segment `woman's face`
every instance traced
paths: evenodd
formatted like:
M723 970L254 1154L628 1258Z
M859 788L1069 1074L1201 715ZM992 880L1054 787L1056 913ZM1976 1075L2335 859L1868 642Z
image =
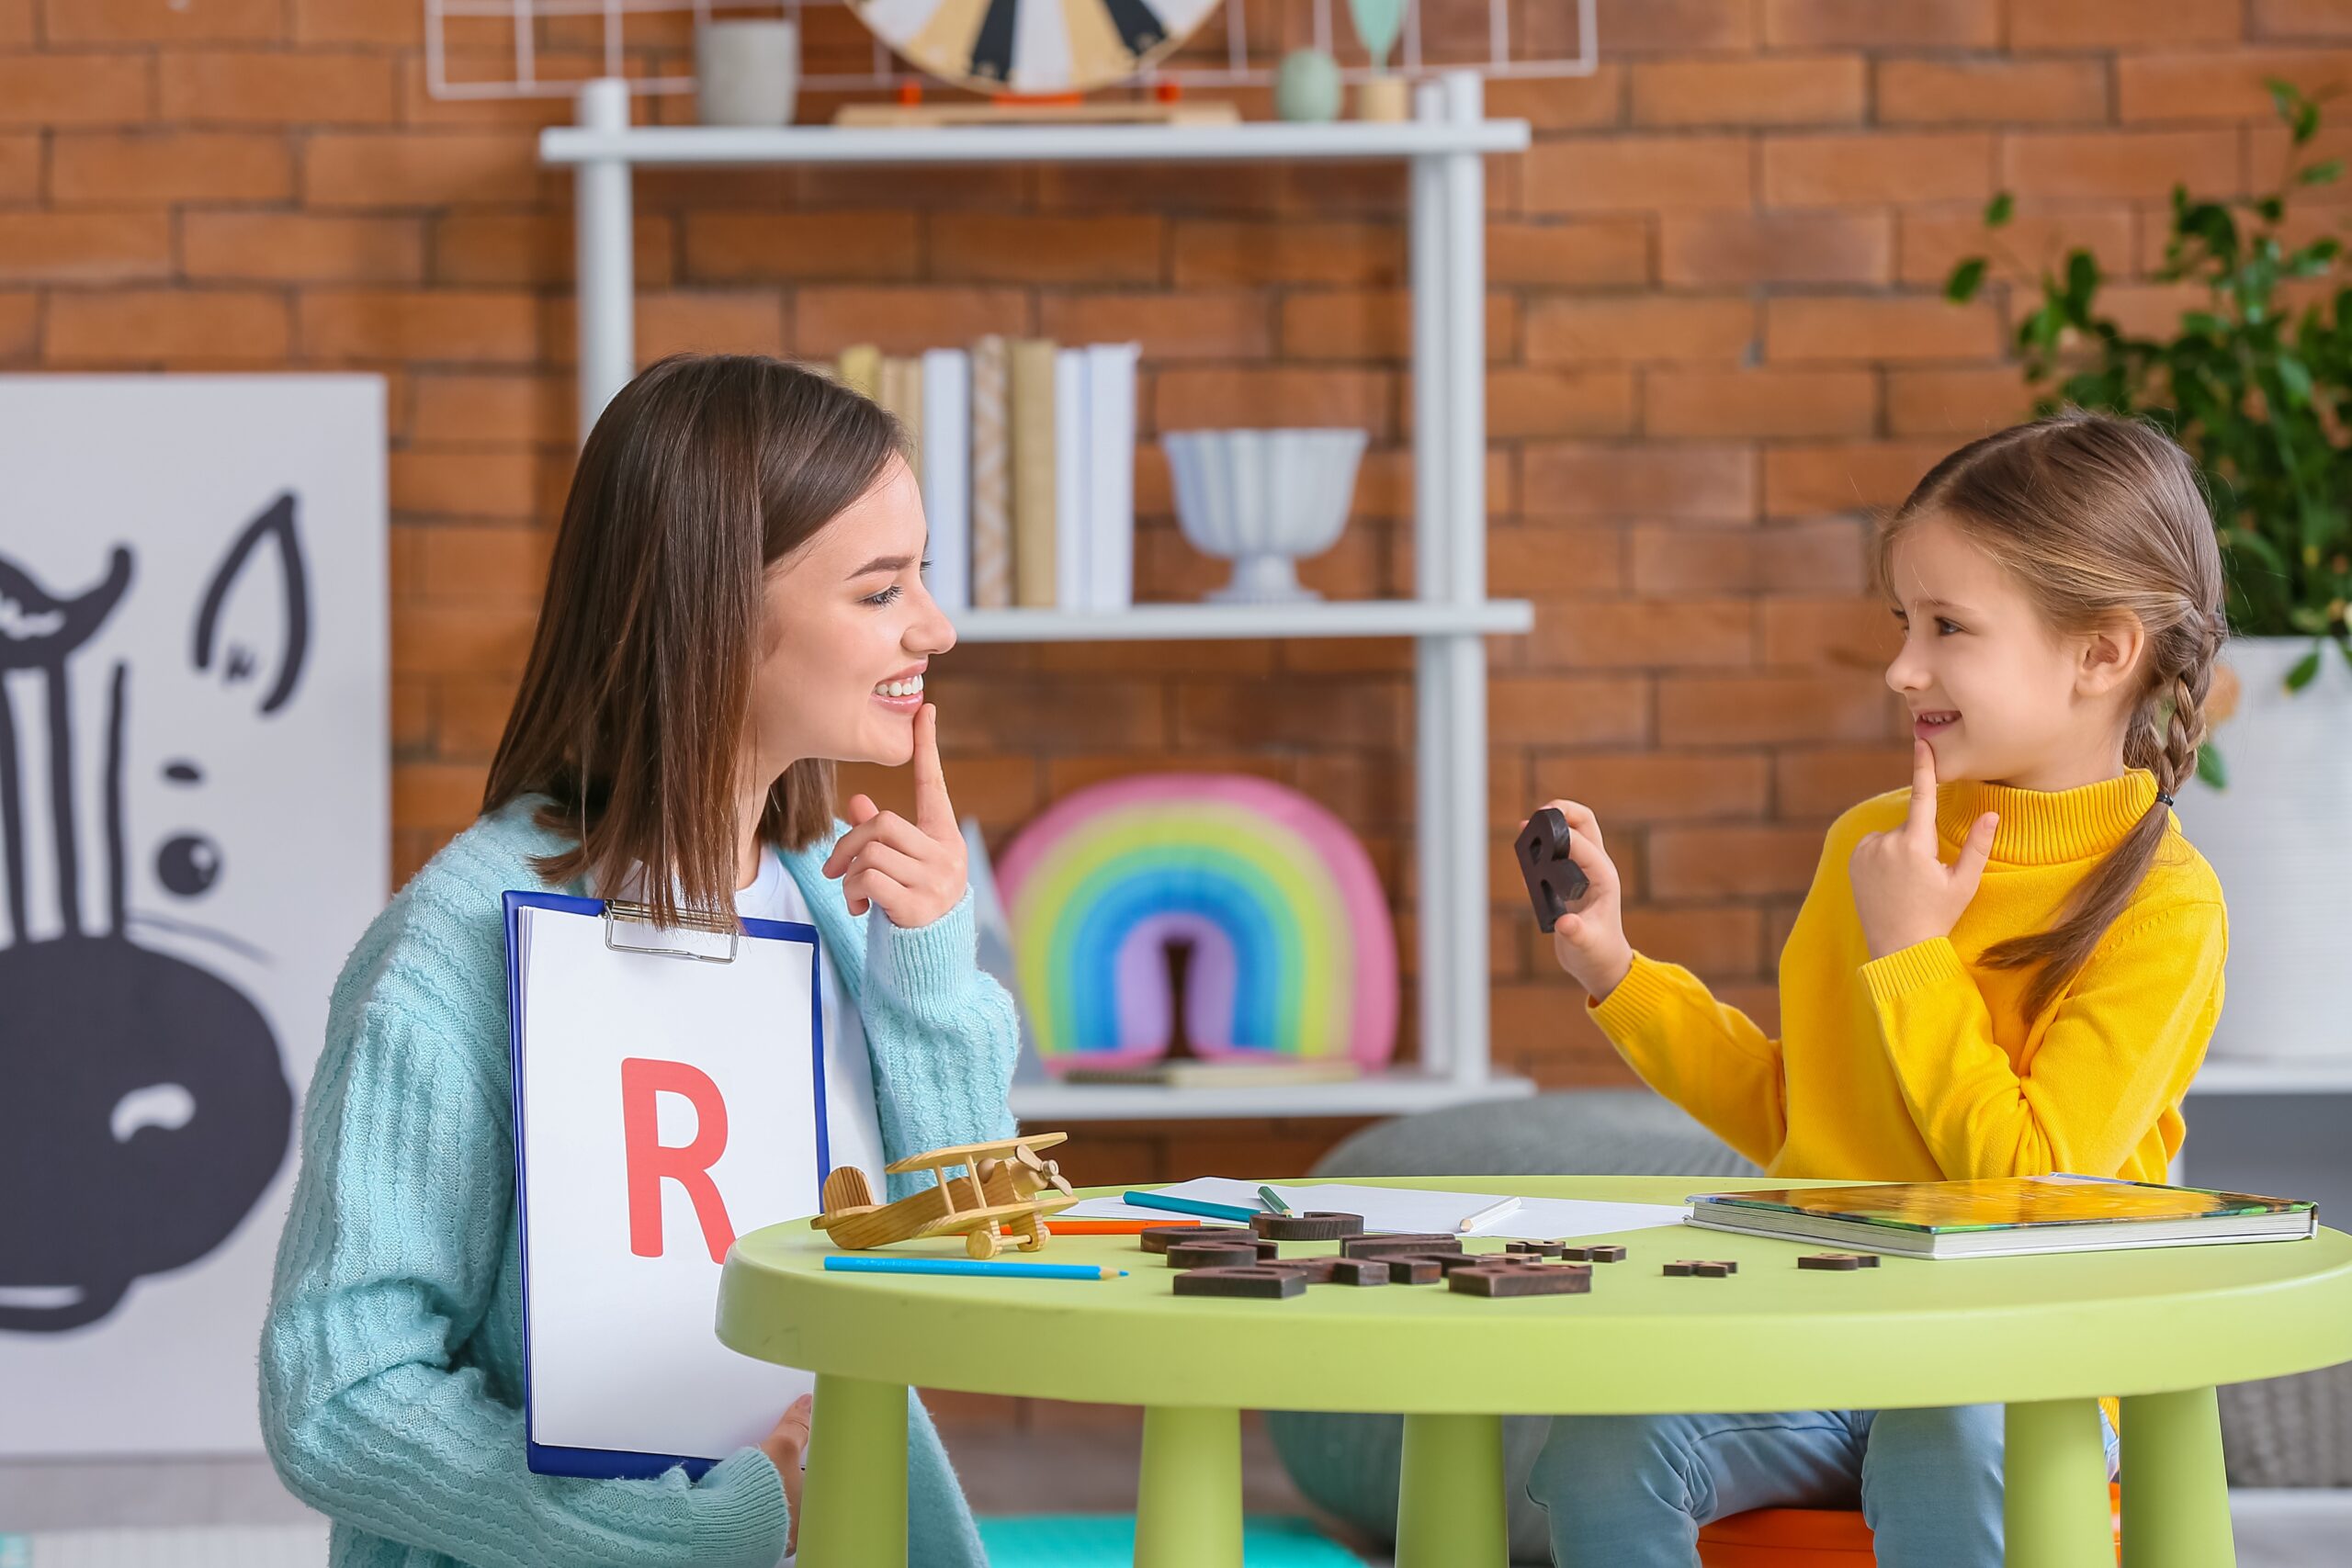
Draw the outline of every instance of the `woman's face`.
M955 646L955 629L924 587L922 571L928 528L915 479L906 463L894 456L875 486L798 550L769 568L766 588L766 652L754 676L751 734L763 787L796 761L811 758L902 766L912 757L914 719L924 701L924 673L929 659Z

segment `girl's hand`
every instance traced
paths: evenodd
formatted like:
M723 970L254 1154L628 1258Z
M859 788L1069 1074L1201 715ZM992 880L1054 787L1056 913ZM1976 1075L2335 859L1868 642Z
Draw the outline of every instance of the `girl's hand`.
M1589 808L1573 801L1556 800L1546 804L1561 811L1570 829L1570 858L1588 878L1587 894L1556 920L1551 935L1555 954L1562 968L1596 1000L1604 999L1622 982L1633 964L1633 951L1623 933L1622 919L1622 881L1605 849L1596 818Z
M1849 879L1866 943L1873 960L1934 938L1948 936L1975 895L1991 852L1998 820L1996 813L1984 813L1973 824L1955 863L1948 866L1939 861L1937 829L1937 780L1934 753L1926 740L1916 739L1911 796L1906 819L1901 829L1865 835L1856 846L1849 863Z
M770 1435L759 1446L777 1468L786 1495L790 1521L786 1555L796 1552L804 1477L804 1466L810 1433L814 1397L804 1393L790 1405Z
M911 823L894 813L880 810L862 793L849 802L850 830L841 838L822 869L826 877L841 879L851 914L859 915L876 905L894 926L909 930L927 926L956 908L967 888L967 852L946 789L936 744L937 707L926 703L917 715L914 730L915 820Z

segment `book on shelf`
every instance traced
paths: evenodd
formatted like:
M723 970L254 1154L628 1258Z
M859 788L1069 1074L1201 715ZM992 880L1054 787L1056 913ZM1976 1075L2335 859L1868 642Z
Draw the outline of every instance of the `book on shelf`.
M1013 603L1021 608L1048 609L1055 606L1057 570L1056 462L1056 345L1048 339L1017 339L1011 345L1011 439Z
M1008 340L993 333L979 339L972 348L971 443L971 604L981 609L1004 609L1013 603L1010 366Z
M882 356L878 348L870 344L857 344L843 350L837 361L837 377L845 387L869 398L876 398L880 389L880 364Z
M1057 1075L1062 1082L1074 1085L1139 1085L1190 1089L1251 1088L1347 1082L1363 1076L1356 1062L1340 1059L1216 1060L1191 1058L1148 1063L1125 1067L1069 1067Z
M1088 446L1089 356L1083 348L1057 348L1054 362L1053 439L1054 468L1054 590L1051 604L1063 609L1082 609L1090 606L1089 452Z
M2057 1174L1951 1182L1861 1184L1693 1195L1690 1224L1702 1227L1902 1257L1941 1258L2304 1239L2316 1234L2315 1203L2233 1192Z
M1126 609L1133 604L1135 447L1137 429L1136 400L1140 344L1131 342L1087 346L1086 439L1089 455L1085 508L1089 553L1088 595L1081 607L1101 612Z
M930 525L931 592L948 611L1019 607L1100 613L1127 608L1133 602L1135 456L1140 345L1130 343L1064 347L1046 340L1014 340L989 334L965 349L941 348L909 356L885 355L869 344L846 348L837 360L837 377L894 414L908 434Z
M935 601L952 613L971 605L971 526L970 513L972 446L970 411L971 379L970 355L963 349L944 348L926 351L922 359L922 440L919 475L929 525L930 590Z

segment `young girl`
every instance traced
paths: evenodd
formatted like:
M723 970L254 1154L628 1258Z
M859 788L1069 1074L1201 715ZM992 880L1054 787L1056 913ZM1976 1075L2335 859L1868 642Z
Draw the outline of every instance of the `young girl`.
M2113 417L2069 413L1980 438L1937 465L1881 532L1878 563L1904 641L1885 677L1914 719L1913 787L1864 801L1835 823L1780 964L1783 1035L1774 1040L1679 968L1633 952L1621 927L1621 884L1591 811L1560 801L1591 890L1554 932L1558 962L1590 995L1591 1015L1641 1077L1775 1177L1920 1181L2068 1172L2161 1181L2184 1134L2179 1106L2221 1009L2227 929L2219 883L2166 809L2194 770L2211 664L2223 636L2222 571L2213 527L2188 458L2159 433ZM1690 1568L1702 1523L1763 1506L1862 1506L1885 1568L1997 1568L2002 1560L2001 1410L1959 1409L1555 1419L1528 1490L1546 1509L1559 1568Z
M823 378L771 359L681 356L652 367L615 398L584 444L557 541L537 637L476 822L411 881L362 939L337 985L302 1123L302 1158L260 1350L263 1435L288 1488L335 1521L330 1559L341 1568L775 1567L790 1544L810 1414L799 1400L767 1438L690 1481L678 1470L650 1481L569 1479L527 1470L521 1393L519 1275L501 893L540 886L686 908L812 922L820 931L829 1124L836 1162L867 1168L926 1149L1011 1135L1006 1097L1017 1039L1011 999L978 969L962 844L938 762L935 711L922 700L925 664L956 638L922 583L925 518L889 416ZM910 1402L910 1561L978 1568L984 1557L961 1493L922 1409ZM915 765L914 821L853 799L850 828L832 814L835 759Z

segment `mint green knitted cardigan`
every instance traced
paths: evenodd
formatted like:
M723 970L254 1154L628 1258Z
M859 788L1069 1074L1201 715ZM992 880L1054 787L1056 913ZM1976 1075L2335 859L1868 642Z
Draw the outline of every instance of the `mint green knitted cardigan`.
M569 846L531 821L532 800L487 815L435 857L376 919L351 954L333 993L326 1036L303 1107L300 1169L281 1241L260 1351L260 1420L267 1450L288 1489L334 1521L329 1561L339 1568L775 1568L787 1540L787 1507L776 1468L755 1448L728 1457L694 1483L680 1470L643 1482L534 1475L526 1469L520 1354L521 1323L502 892L542 886L529 860ZM842 823L820 843L784 855L866 1037L887 1156L1012 1134L1006 1101L1018 1034L1011 998L977 967L970 898L930 927L900 931L878 912L856 919L821 868ZM910 1397L910 1562L933 1568L983 1564L985 1558L963 1495L927 1416Z

